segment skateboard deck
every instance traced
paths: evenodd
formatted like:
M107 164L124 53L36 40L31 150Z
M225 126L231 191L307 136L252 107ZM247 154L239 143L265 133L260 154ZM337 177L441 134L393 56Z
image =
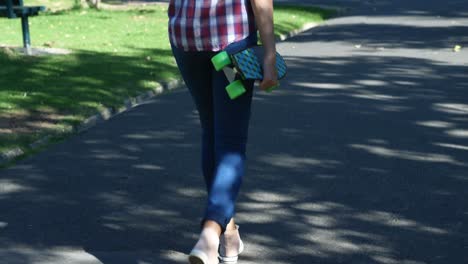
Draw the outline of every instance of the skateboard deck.
M249 48L239 52L232 55L232 59L234 66L237 70L240 75L243 79L252 80L263 80L263 67L262 67L264 56L264 50L262 46L254 46L256 47ZM286 74L287 70L287 66L282 57L279 53L276 53L276 65L278 76L278 80L283 79Z
M254 80L263 81L263 67L262 67L264 56L264 50L263 46L254 46L230 55L225 50L212 58L213 65L217 71L223 70L230 83L226 88L228 94L231 99L234 99L245 93L245 88L241 80ZM287 66L284 60L280 54L276 52L276 67L279 81L284 78L287 72ZM266 91L271 91L280 85L279 84L271 87ZM239 76L240 80L236 77Z

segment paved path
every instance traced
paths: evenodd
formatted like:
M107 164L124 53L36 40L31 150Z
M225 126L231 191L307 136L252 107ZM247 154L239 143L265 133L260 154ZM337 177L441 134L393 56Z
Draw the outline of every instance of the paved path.
M461 1L453 1L435 1L320 1L351 7L349 14L278 45L288 61L290 72L280 91L270 94L256 93L249 149L250 162L238 206L238 218L247 248L240 264L263 263L279 264L294 263L458 264L468 262L468 78L468 48L456 54L450 50L456 44L468 45L468 9ZM184 263L185 255L193 244L204 197L202 180L198 170L199 134L196 115L188 93L182 90L161 96L154 100L20 163L16 167L0 172L0 264L113 264Z

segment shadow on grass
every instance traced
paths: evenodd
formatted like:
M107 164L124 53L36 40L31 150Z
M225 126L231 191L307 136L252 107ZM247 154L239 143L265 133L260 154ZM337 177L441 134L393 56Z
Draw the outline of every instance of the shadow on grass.
M156 87L156 80L167 80L178 73L176 66L172 62L172 54L170 50L149 49L141 51L141 56L135 55L130 56L82 51L75 51L72 55L62 56L38 57L9 56L0 53L0 83L1 101L9 106L0 113L0 120L8 120L10 124L3 123L0 132L0 147L16 146L16 142L9 140L2 140L12 136L19 137L36 135L40 129L44 133L59 132L56 125L61 125L60 129L76 125L88 117L104 107L120 107L126 98L135 96Z

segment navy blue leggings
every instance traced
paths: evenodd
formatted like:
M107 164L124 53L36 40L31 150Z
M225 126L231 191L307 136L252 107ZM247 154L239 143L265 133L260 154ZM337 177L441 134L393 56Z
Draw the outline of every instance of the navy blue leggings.
M238 195L244 174L246 145L247 141L253 88L253 82L249 81L245 84L247 92L234 100L229 98L225 88L229 83L223 72L216 72L210 60L217 53L206 51L201 52L193 51L184 51L175 47L171 47L184 81L190 92L198 112L202 130L202 169L208 194L208 198L206 210L202 223L208 219L217 222L224 232L228 224L235 213L235 202Z

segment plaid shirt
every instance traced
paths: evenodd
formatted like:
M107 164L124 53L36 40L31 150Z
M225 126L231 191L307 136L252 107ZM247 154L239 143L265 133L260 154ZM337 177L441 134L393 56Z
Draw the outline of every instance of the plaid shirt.
M168 13L169 17L169 35L171 44L186 51L218 51L223 49L228 45L234 42L244 39L252 33L256 32L256 28L252 8L249 0L170 0Z

